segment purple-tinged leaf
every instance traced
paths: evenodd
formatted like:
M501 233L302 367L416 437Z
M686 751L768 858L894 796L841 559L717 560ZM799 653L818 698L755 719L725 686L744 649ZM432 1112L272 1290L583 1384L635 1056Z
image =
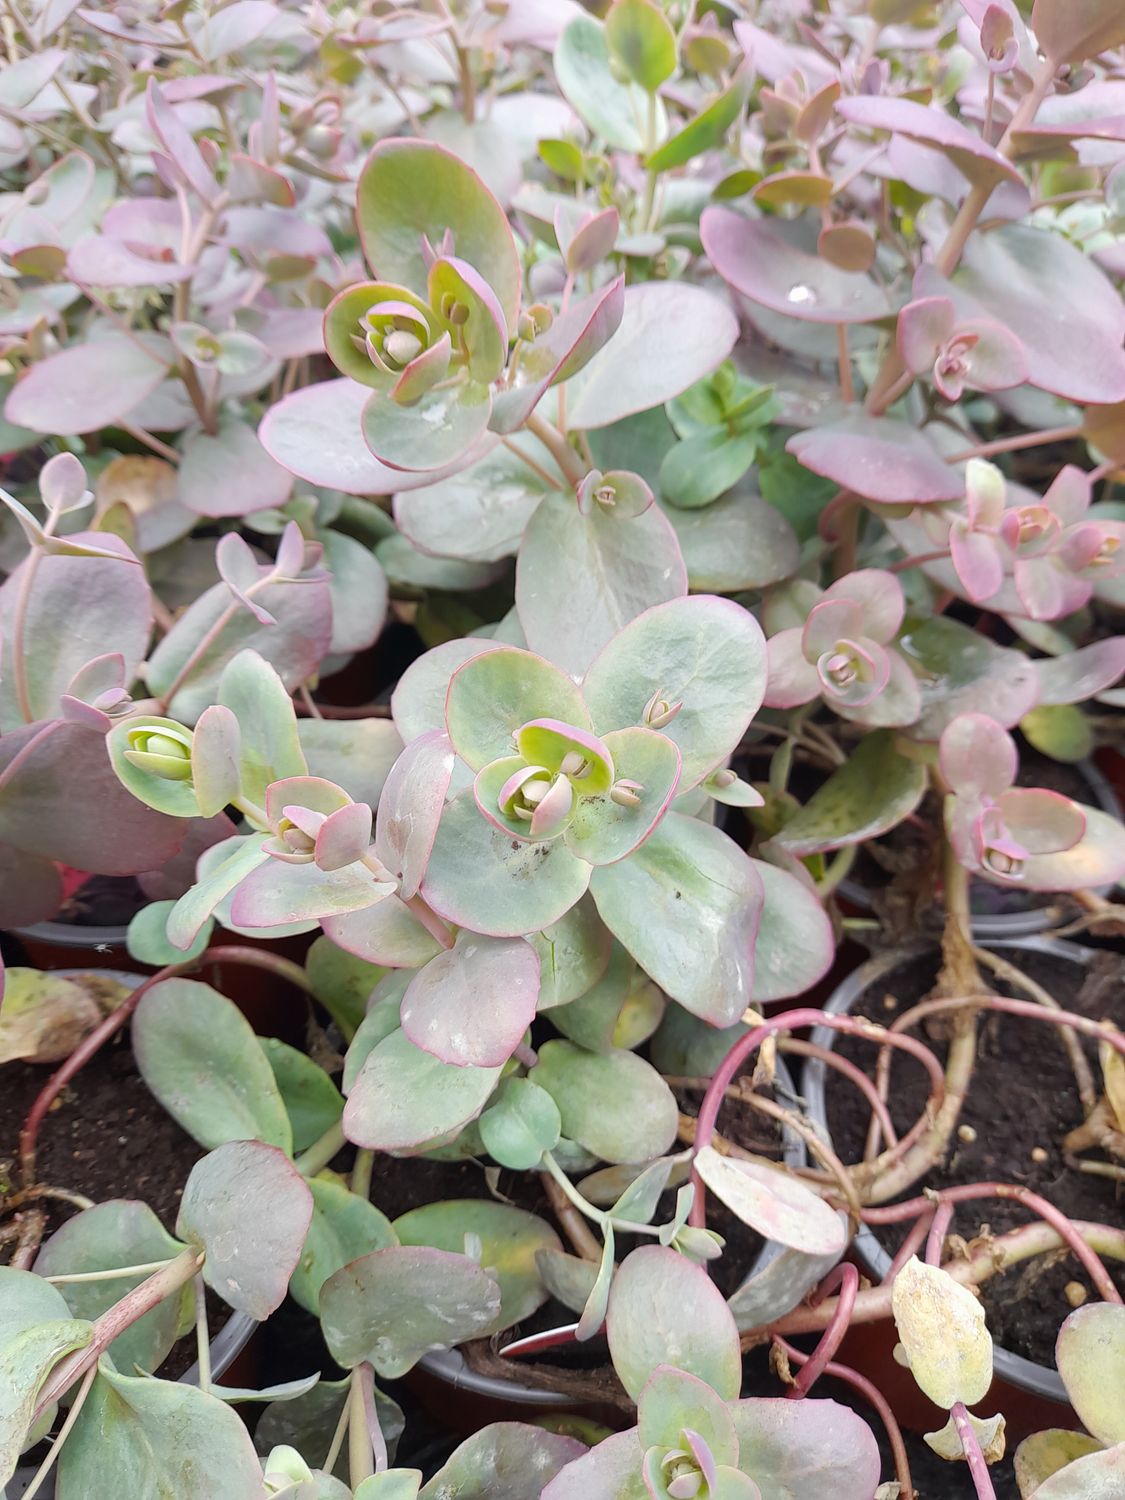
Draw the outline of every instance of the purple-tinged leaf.
M620 1500L624 1496L630 1500L641 1500L650 1493L640 1480L644 1455L635 1427L612 1435L567 1463L541 1492L541 1500L604 1500Z
M178 478L178 499L196 514L209 517L242 516L264 509L284 506L292 490L293 476L266 452L253 429L240 421L222 424L216 436L198 430L186 440Z
M580 430L600 428L674 398L716 368L729 354L738 336L738 321L727 303L715 294L683 282L650 282L626 288L621 326L607 344L574 379L569 407L569 425ZM668 338L670 328L676 329L676 338Z
M797 626L781 631L767 641L768 680L763 701L768 708L786 709L800 706L811 701L821 693L821 684L815 663L806 658L803 647L803 630Z
M785 1496L787 1500L870 1500L880 1481L880 1457L875 1438L865 1421L850 1409L827 1399L795 1400L760 1398L737 1401L730 1408L739 1444L739 1464L743 1470L755 1476L764 1496Z
M607 1329L613 1365L628 1393L637 1400L651 1376L674 1356L677 1368L702 1380L727 1401L738 1396L741 1384L741 1357L737 1330L725 1301L707 1273L671 1249L647 1245L631 1253L617 1270L609 1302Z
M190 132L171 105L167 101L155 80L150 78L146 99L146 112L150 126L174 165L185 185L191 188L204 203L212 204L219 193L218 185Z
M669 1151L676 1138L677 1107L670 1089L652 1065L634 1053L615 1046L597 1054L566 1040L552 1039L540 1046L537 1063L527 1076L554 1099L560 1113L563 1134L602 1160L613 1163L645 1164Z
M379 802L375 836L375 852L380 861L399 878L401 898L408 901L416 894L422 882L438 828L456 757L446 735L434 729L413 739L396 761L387 778Z
M964 494L964 481L958 471L944 462L922 433L906 422L890 418L874 418L855 411L842 420L806 430L791 437L786 446L804 467L867 499L888 504L920 504L958 499Z
M322 924L325 934L348 953L372 963L392 968L417 968L442 951L442 947L398 897L392 894L375 905L361 910L323 919Z
M776 312L805 321L829 323L865 323L889 317L892 309L885 292L864 273L844 270L793 245L766 223L748 219L731 209L713 205L705 210L700 223L704 247L716 271L735 291Z
M334 871L363 859L369 850L372 834L372 811L367 803L352 802L327 816L315 836L314 861L321 870Z
M455 1066L444 1062L413 1044L401 1030L394 1030L377 1044L367 1057L350 1090L343 1118L345 1136L359 1146L387 1152L410 1152L427 1149L430 1144L451 1138L466 1124L477 1117L500 1080L502 1067Z
M239 722L230 709L214 703L206 709L197 722L192 739L191 754L192 783L200 814L207 819L220 812L238 797L242 787L239 768L241 741Z
M487 429L491 408L491 395L486 387L465 381L450 385L442 383L430 389L411 405L401 405L385 392L373 391L363 409L361 425L364 439L379 462L396 473L423 473L427 483L432 483L440 470L464 468L478 456L476 450Z
M377 460L364 441L362 419L371 390L351 380L336 379L305 387L270 407L259 428L259 437L265 450L277 463L308 483L359 495L385 495L434 484L459 472L467 465L463 458L440 469L410 473L389 468ZM472 454L478 460L500 441L496 435L486 435Z
M363 910L380 902L394 893L394 883L380 881L368 870L356 863L340 869L323 870L313 863L289 863L267 857L266 861L241 879L231 904L231 918L239 927L264 928L319 919Z
M282 1151L258 1141L243 1140L224 1144L197 1163L187 1179L177 1218L177 1235L207 1251L202 1273L207 1284L234 1309L262 1321L284 1301L290 1277L296 1268L310 1223L313 1204L308 1185Z
M1038 706L1081 703L1116 685L1125 673L1125 636L1112 636L1060 656L1035 660L1033 664L1039 681Z
M1075 63L1120 46L1125 40L1125 15L1115 0L1035 0L1032 12L1031 23L1041 50L1057 67L1064 63Z
M1013 739L995 720L983 713L966 712L953 719L942 733L939 752L941 773L953 791L959 795L997 797L1013 784L1018 768L1018 753Z
M1009 161L974 132L942 110L930 108L911 100L886 96L859 95L840 100L835 108L849 123L863 128L888 131L937 150L949 158L968 181L976 185L988 186L1006 178L1022 186L1022 179Z
M539 988L539 955L522 939L491 939L462 931L452 949L437 956L415 974L403 997L401 1015L403 1032L414 1045L455 1066L496 1067L506 1063L534 1018Z
M1013 787L1004 791L996 800L996 806L1008 834L1031 855L1047 855L1064 852L1072 848L1083 838L1087 826L1085 813L1080 805L1064 795L1042 788Z
M9 422L40 432L68 435L96 431L123 419L161 384L173 359L169 340L157 335L138 333L131 338L116 332L75 344L32 366L10 392L3 413Z

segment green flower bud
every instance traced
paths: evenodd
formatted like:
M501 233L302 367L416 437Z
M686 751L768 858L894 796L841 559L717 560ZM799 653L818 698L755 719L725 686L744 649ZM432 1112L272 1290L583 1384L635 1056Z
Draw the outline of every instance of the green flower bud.
M191 762L192 732L170 721L136 725L126 731L127 748L123 754L129 762L140 769L167 781L190 781L192 773Z

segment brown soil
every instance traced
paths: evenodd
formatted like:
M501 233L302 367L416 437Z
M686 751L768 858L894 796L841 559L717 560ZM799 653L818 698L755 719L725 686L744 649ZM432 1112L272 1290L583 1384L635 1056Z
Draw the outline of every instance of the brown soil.
M1071 1218L1120 1225L1125 1221L1125 1197L1111 1180L1073 1170L1065 1164L1061 1138L1083 1119L1071 1065L1053 1027L1015 1017L992 1016L982 1024L977 1068L960 1121L977 1133L969 1142L956 1137L946 1160L903 1196L914 1197L921 1191L991 1180L1024 1185L1045 1198ZM989 1325L997 1345L1051 1367L1058 1326L1070 1310L1063 1290L1074 1281L1094 1296L1088 1275L1072 1256L1061 1254L1020 1265L987 1282L982 1290ZM1125 963L1114 955L1099 953L1084 976L1070 961L1051 955L1004 950L1002 954L1070 1010L1093 1017L1125 1021ZM864 997L853 1013L886 1023L927 995L937 976L938 958L929 955L908 961ZM829 1074L827 1101L829 1130L838 1153L848 1163L861 1160L869 1115L859 1093ZM1029 1213L1017 1203L990 1199L958 1207L951 1231L969 1239L988 1230L995 1236L1028 1221ZM928 1094L928 1080L913 1059L895 1060L889 1106L896 1129L903 1131L920 1116ZM837 1041L840 1052L873 1074L874 1050L847 1037ZM879 1241L892 1253L902 1238L900 1227L877 1228ZM1125 1264L1109 1264L1115 1282L1125 1292ZM942 1062L947 1051L940 1039L926 1038ZM999 994L1020 993L992 976L991 982ZM1098 1079L1096 1050L1083 1044Z
M137 1070L126 1036L117 1036L88 1063L65 1090L41 1127L37 1160L40 1182L78 1193L98 1202L116 1198L140 1199L148 1203L168 1230L174 1233L180 1198L191 1167L205 1152L151 1097ZM0 1184L15 1182L19 1132L32 1103L53 1070L49 1067L8 1062L0 1071ZM195 1362L194 1340L181 1340L160 1373L173 1379ZM79 1211L63 1201L43 1200L47 1216L46 1236ZM230 1316L229 1308L208 1294L211 1328L215 1333Z

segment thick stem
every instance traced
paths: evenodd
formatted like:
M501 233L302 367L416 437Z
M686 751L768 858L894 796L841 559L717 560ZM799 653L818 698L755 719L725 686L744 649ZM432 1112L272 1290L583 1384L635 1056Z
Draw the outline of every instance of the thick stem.
M324 1134L303 1153L296 1158L294 1164L299 1172L306 1177L314 1176L327 1166L336 1155L348 1143L344 1133L342 1123L336 1122L326 1130Z
M349 1397L348 1445L350 1482L353 1489L375 1472L372 1443L368 1432L361 1373L364 1365L352 1369Z
M63 1446L75 1424L88 1396L97 1373L97 1366L92 1366L86 1373L65 1420L50 1449L24 1493L24 1500L34 1500L62 1451Z
M404 902L427 932L446 950L453 949L455 938L445 923L432 909L419 892Z
M12 676L18 706L25 723L34 723L35 716L31 705L26 656L24 651L27 619L35 580L43 554L39 547L34 546L25 561L10 635Z
M971 1477L979 1500L996 1500L995 1491L986 1461L964 1402L957 1402L953 1407L951 1413L954 1424L960 1439Z
M204 1283L201 1275L196 1275L193 1286L199 1389L206 1393L210 1391L211 1372L210 1344Z

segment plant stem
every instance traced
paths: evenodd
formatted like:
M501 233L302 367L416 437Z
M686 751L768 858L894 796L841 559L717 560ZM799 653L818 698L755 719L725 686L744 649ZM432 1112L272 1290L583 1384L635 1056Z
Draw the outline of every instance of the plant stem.
M153 1262L84 1273L74 1273L62 1275L48 1275L43 1278L56 1285L96 1282L129 1278L135 1276L146 1276L162 1269L170 1263L170 1258Z
M536 412L532 412L525 421L525 428L535 436L550 453L563 474L576 490L585 477L586 471L581 459L553 424Z
M349 1478L353 1489L375 1472L372 1443L368 1431L361 1373L365 1366L361 1365L352 1369L348 1403L350 1409L348 1423Z
M201 1275L197 1275L193 1282L193 1291L195 1307L195 1323L199 1389L207 1394L210 1390L211 1372L210 1345L204 1283Z
M351 1191L364 1199L369 1199L374 1165L374 1151L367 1148L361 1148L357 1151L351 1175L350 1183Z
M324 1472L331 1475L335 1468L349 1424L351 1412L350 1399L346 1395L342 1404L340 1415L323 1466Z
M430 935L447 951L454 946L454 936L445 923L432 909L419 892L405 901L406 905Z
M60 1454L63 1446L78 1417L87 1398L97 1373L96 1364L88 1370L85 1376L61 1428L50 1449L24 1493L24 1500L31 1500L38 1493Z
M1072 440L1083 435L1081 424L1032 431L996 439L992 441L978 444L949 456L947 461L951 463L966 461L972 458L988 458L1005 453Z
M347 1143L341 1122L336 1122L326 1130L320 1138L295 1159L294 1165L303 1176L309 1177L314 1176L330 1163L336 1155Z
M27 620L35 580L43 554L39 547L33 547L24 563L11 629L10 641L13 684L18 706L25 723L34 723L35 717L31 703L26 658L24 649Z
M820 1339L817 1346L788 1395L790 1399L800 1399L808 1395L819 1376L825 1372L847 1331L859 1286L859 1272L852 1263L845 1261L836 1266L820 1284L809 1299L810 1305L815 1306L834 1290L840 1288L833 1317Z
M960 1439L971 1477L979 1500L996 1500L995 1491L983 1452L964 1403L956 1402L951 1411L951 1416Z

